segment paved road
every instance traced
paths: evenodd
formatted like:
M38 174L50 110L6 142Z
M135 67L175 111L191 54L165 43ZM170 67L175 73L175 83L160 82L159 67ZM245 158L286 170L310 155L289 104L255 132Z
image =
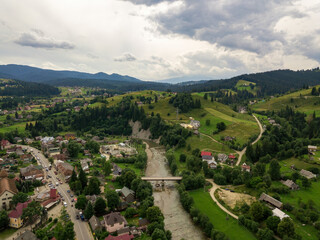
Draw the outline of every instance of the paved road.
M78 211L74 206L74 202L71 202L72 198L71 199L70 194L66 193L69 188L68 184L63 182L63 184L59 184L58 188L57 186L57 191L61 193L64 199L67 204L67 208L66 209L69 214L71 218L71 220L74 224L74 229L76 233L76 239L79 240L92 240L94 239L91 233L88 223L76 219L76 215ZM36 158L39 157L38 163L42 165L45 169L47 167L51 164L48 160L38 149L28 146L21 145L21 146L29 151L33 150L33 154ZM45 173L49 174L52 178L48 179L51 180L55 186L56 182L61 182L56 179L56 175L54 173L54 168ZM73 205L73 207L70 206Z

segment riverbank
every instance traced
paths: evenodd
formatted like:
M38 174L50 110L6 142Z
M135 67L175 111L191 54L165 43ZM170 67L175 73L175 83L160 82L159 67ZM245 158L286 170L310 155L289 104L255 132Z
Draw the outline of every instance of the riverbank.
M204 235L200 229L193 223L189 215L183 208L180 202L179 195L174 182L165 182L165 187L163 191L154 191L153 195L155 205L159 207L164 215L165 219L164 220L166 230L170 230L172 233L172 240L190 239L197 240L201 240L206 239ZM150 147L146 142L146 152L148 157L148 161L145 175L148 177L165 177L172 176L168 167L165 156L165 152L164 148L160 147Z

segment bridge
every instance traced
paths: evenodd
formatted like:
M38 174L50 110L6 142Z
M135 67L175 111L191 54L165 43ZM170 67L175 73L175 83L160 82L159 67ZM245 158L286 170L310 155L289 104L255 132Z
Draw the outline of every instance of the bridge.
M149 181L181 181L182 179L182 177L141 177L142 180Z

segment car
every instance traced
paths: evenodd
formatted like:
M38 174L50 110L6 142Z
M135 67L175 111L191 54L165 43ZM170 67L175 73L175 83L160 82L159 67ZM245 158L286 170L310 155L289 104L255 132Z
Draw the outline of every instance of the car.
M61 186L63 183L61 180L60 182Z
M70 193L70 190L67 190L68 193Z
M71 193L70 197L73 198L73 195Z
M74 202L74 199L72 199L71 202Z
M71 207L73 207L73 204L71 204Z
M59 186L59 182L56 182L56 186Z

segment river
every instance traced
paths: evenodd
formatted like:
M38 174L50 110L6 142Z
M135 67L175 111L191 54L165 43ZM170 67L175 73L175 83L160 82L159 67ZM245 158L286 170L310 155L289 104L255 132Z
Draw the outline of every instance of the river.
M174 182L165 182L165 187L163 191L159 191L154 190L153 196L155 205L159 207L164 215L165 229L172 231L172 240L190 239L195 240L199 240L206 239L200 229L194 225L189 215L183 208L180 202L179 195ZM165 150L160 147L149 147L147 144L146 152L148 156L148 161L146 171L146 177L163 177L172 176L166 162L165 154Z

